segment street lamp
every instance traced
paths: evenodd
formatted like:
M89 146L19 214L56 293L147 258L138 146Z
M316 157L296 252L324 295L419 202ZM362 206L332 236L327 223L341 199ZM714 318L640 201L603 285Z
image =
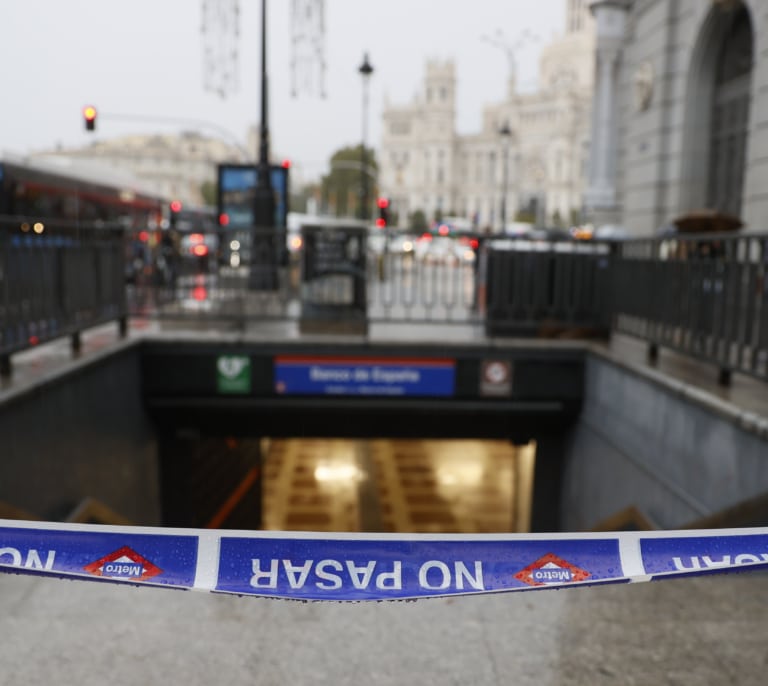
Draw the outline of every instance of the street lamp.
M508 123L505 121L498 132L502 140L503 151L502 164L502 191L500 211L501 232L505 234L507 221L506 212L506 206L508 182L508 171L509 143L512 133Z
M369 192L368 177L366 171L368 167L367 153L366 149L367 133L368 90L370 77L374 70L368 59L368 54L365 52L363 61L358 70L362 77L363 83L362 126L361 172L361 190L360 219L364 221L368 219Z

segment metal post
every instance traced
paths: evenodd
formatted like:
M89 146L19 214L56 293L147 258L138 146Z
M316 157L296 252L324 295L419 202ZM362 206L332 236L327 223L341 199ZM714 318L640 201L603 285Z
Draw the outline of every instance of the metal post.
M6 353L4 354L0 354L0 380L6 381L10 379L12 372L11 359L10 354Z
M501 226L500 230L503 235L506 231L507 216L506 207L506 203L508 187L508 164L509 142L511 135L511 131L506 121L499 130L499 133L502 138L503 151L502 152L502 193L500 209L500 218Z
M260 135L258 165L258 181L254 201L254 224L258 227L271 227L274 223L274 211L275 207L274 196L270 172L269 155L268 95L267 46L266 26L267 16L266 8L268 0L262 0L261 9L261 103Z
M369 78L374 70L368 59L368 54L364 53L363 62L358 70L362 77L363 81L362 124L361 168L361 202L359 211L360 219L365 221L369 219L369 187L367 173L368 166L366 145L367 143L367 132L368 92Z
M266 8L267 0L261 0L261 110L259 152L257 167L257 184L254 190L254 205L249 283L250 288L260 290L274 290L277 286L277 271L278 251L275 242L276 235L275 224L275 199L272 183L269 156L267 45L267 13Z

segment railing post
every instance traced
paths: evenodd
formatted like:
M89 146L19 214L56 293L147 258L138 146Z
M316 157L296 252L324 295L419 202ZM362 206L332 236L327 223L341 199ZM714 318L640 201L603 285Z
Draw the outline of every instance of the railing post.
M654 342L650 342L648 345L647 354L647 358L650 364L657 364L659 354L659 350L658 343Z
M718 380L718 384L727 387L731 385L732 375L732 370L728 368L722 367L719 369Z
M12 367L11 365L10 354L5 354L0 355L0 379L5 380L3 381L10 379L12 372Z

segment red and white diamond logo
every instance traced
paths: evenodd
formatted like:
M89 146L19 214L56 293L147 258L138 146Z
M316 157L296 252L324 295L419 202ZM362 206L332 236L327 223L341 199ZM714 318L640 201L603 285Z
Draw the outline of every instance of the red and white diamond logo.
M137 553L128 546L125 546L96 561L85 566L84 570L95 576L143 581L163 573L161 569Z
M553 554L548 553L515 575L516 579L532 586L539 586L583 581L589 577L590 573L571 564Z

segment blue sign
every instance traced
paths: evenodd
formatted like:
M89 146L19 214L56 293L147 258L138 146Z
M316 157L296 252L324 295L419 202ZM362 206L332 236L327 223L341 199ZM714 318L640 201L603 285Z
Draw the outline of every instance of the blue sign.
M336 395L441 397L453 395L455 386L455 362L451 360L351 358L279 356L274 359L274 388L276 393L286 395Z
M106 533L102 531L62 531L45 529L9 528L1 527L0 532L0 563L10 565L23 573L48 573L54 575L78 575L115 581L126 580L179 587L193 587L197 560L198 536L186 536L128 533Z
M379 540L221 537L217 591L252 595L332 600L396 599L523 589L580 582L614 580L622 574L618 542L612 539L531 541L414 540L384 539Z
M228 220L227 227L233 229L253 226L253 219L255 190L259 180L258 167L251 165L218 165L219 215L226 215ZM275 200L275 209L274 226L285 228L287 224L288 200L288 169L281 166L271 165L270 178Z

